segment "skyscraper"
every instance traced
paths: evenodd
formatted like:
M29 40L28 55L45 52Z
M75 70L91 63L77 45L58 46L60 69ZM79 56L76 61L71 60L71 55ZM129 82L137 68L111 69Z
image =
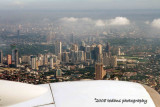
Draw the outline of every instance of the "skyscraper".
M0 64L3 64L3 53L1 49L0 52Z
M12 64L11 57L11 55L7 55L7 63L8 65Z
M78 45L76 44L72 44L72 46L71 50L76 51L78 51Z
M81 46L85 47L85 42L83 41L81 41Z
M53 64L57 64L58 60L56 55L53 55Z
M72 43L74 43L75 42L73 32L70 39L71 44Z
M111 62L111 67L117 67L117 57L116 56L112 56L110 60Z
M101 63L103 62L103 58L102 49L102 45L101 44L97 45L97 47L95 49L96 61L96 62Z
M84 60L84 51L78 51L78 59L77 57L78 61L83 62Z
M50 68L53 69L53 57L50 57Z
M70 54L71 60L71 62L74 63L77 61L78 57L78 51L71 51L71 56Z
M121 50L119 46L118 50L118 54L120 57L121 53Z
M110 47L109 42L107 42L105 50L107 53L110 58L111 52L110 51Z
M32 69L36 69L37 65L36 67L36 56L31 56L31 67Z
M69 62L69 53L67 52L63 52L62 57L62 61L66 63Z
M56 78L61 78L62 76L62 70L61 69L57 69L56 74Z
M98 46L97 44L98 54L102 54L102 45L100 43Z
M109 65L110 67L110 58L106 52L104 53L103 54L103 62L104 66L108 67Z
M19 63L18 51L19 50L15 49L15 66L17 67Z
M19 62L18 59L19 61L18 54L18 50L17 49L13 49L12 52L12 65L13 63L15 67L17 67Z
M62 43L58 41L56 41L55 46L55 55L58 56L58 59L61 60L62 47Z
M103 80L103 78L106 74L106 73L103 68L103 64L101 63L96 63L95 66L95 79L98 80Z
M46 53L43 58L43 65L48 65L48 57Z

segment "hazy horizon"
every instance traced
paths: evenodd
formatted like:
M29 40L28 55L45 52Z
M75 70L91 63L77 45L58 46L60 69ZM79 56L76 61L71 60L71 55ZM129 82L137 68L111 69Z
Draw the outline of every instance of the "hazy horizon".
M159 7L160 1L158 0L122 0L0 0L0 9L9 10L19 9L28 10L34 9L39 10L50 10L48 9L55 10L93 10L118 9L160 9L160 5Z

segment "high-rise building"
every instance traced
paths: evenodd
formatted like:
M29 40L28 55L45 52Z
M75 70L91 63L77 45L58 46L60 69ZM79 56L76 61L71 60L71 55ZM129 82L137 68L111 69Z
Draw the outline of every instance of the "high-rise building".
M8 65L12 64L11 55L7 55L7 63Z
M108 42L107 42L105 50L105 53L106 51L109 57L110 57L111 53L110 50L110 46Z
M73 33L72 34L70 40L71 43L74 43L75 41Z
M117 67L117 57L116 56L112 56L110 60L111 62L111 67Z
M71 51L71 56L70 54L71 60L71 62L74 63L77 61L78 55L78 51Z
M98 46L97 44L97 47L95 49L95 54L96 62L98 63L102 63L103 61L102 46L100 43Z
M69 61L69 53L67 52L63 52L62 56L62 60L63 62L68 63Z
M89 46L85 46L85 52L91 52L91 47Z
M119 46L118 50L118 54L120 57L121 53L121 50Z
M55 46L55 55L58 56L58 59L61 60L62 47L62 42L56 41Z
M15 49L15 66L17 67L19 63L18 51L19 50Z
M98 46L97 44L98 54L102 54L102 45L100 43Z
M78 45L76 44L72 44L71 50L76 51L78 51Z
M17 67L19 62L18 51L17 49L13 49L12 52L12 64L16 67Z
M32 69L36 69L37 68L36 63L37 63L36 60L36 56L31 56L31 67Z
M108 67L109 65L110 67L110 58L106 52L104 52L103 55L103 62L104 66Z
M59 64L59 61L56 55L51 56L53 57L53 64Z
M30 56L22 56L22 62L25 63L29 64L30 60Z
M50 68L53 69L53 57L50 57Z
M77 60L81 62L85 61L84 60L84 51L78 51L78 56Z
M56 74L56 78L61 78L62 76L62 70L61 69L57 69Z
M83 41L81 41L81 46L85 47L85 42Z
M1 49L0 52L0 64L3 64L3 53Z
M101 63L96 63L95 66L95 79L98 80L103 80L103 78L106 74L106 73L103 68L103 64Z
M86 52L86 59L91 59L91 53L90 52Z
M48 65L48 57L46 53L43 58L43 65Z

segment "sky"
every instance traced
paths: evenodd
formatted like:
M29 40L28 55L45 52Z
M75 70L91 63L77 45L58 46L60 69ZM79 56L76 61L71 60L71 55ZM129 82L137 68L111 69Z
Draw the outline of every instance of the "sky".
M24 10L30 9L34 9L39 10L37 9L55 10L93 10L100 9L98 10L105 9L160 9L160 0L0 0L0 10L19 9L26 9Z

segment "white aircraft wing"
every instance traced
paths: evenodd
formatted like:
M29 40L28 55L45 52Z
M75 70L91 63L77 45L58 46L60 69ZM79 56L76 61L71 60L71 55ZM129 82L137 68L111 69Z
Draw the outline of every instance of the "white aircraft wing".
M117 81L99 80L101 81L94 80L96 81L88 81L66 82L61 82L55 83L45 84L30 88L30 85L16 82L6 83L9 81L5 81L6 86L2 84L5 82L0 80L0 97L1 101L0 102L1 106L18 107L160 107L159 103L160 99L160 95L154 90L152 89L137 83L127 82ZM7 93L3 89L2 93L1 87L11 87L10 85L11 83L14 88L14 84L18 84L24 88L20 87L13 89L6 89ZM11 96L15 91L17 95L22 94L21 96L17 97L15 95L11 98L5 96ZM26 91L32 91L33 92L29 94L27 93L30 93ZM23 91L23 93L20 92ZM8 93L9 90L9 95ZM39 93L37 94L34 93Z
M41 85L38 85L47 89L47 92L38 97L32 99L21 103L10 106L11 107L56 107L54 105L54 101L52 92L50 86L50 84L45 84Z

